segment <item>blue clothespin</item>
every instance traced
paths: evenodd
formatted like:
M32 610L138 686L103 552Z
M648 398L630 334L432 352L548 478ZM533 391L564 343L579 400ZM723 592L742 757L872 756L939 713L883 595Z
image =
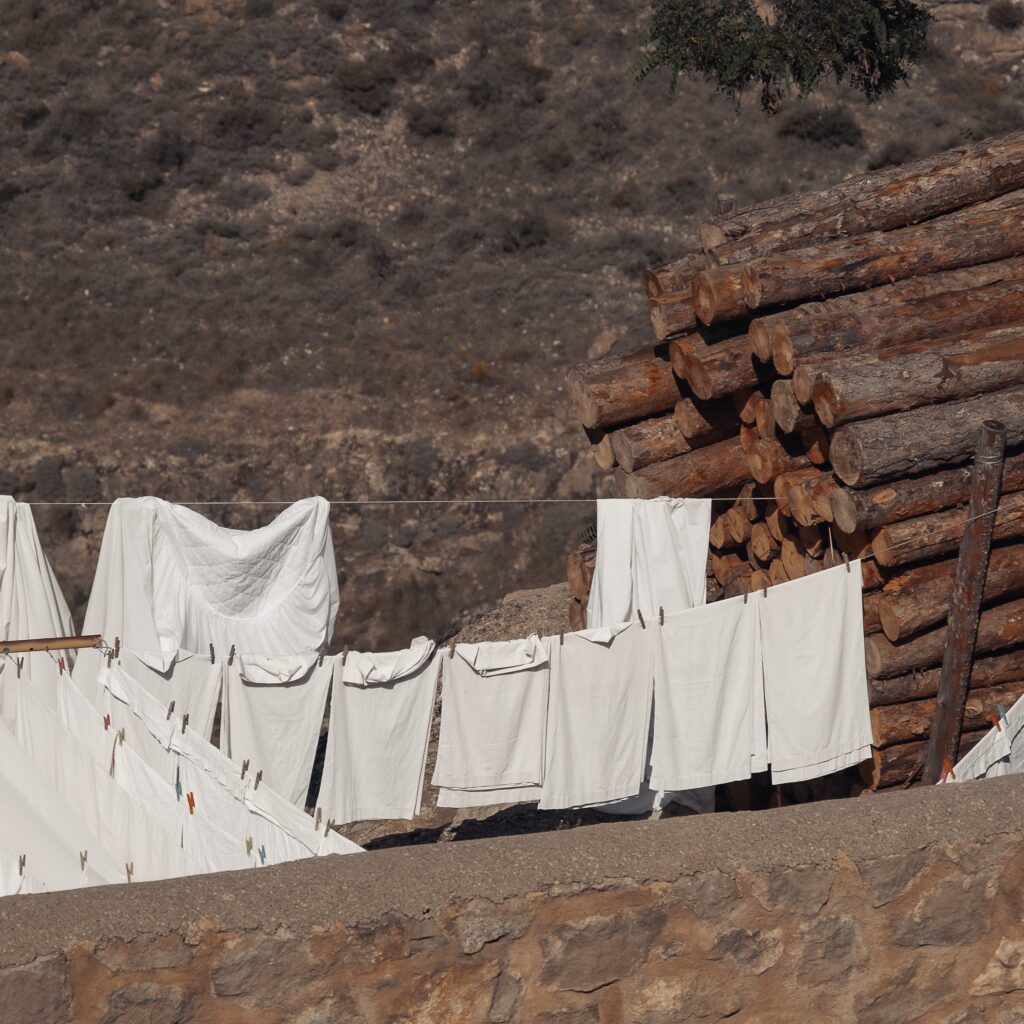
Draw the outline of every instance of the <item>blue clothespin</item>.
M260 857L261 865L265 864L266 858L266 852L265 847L266 846L262 845L258 848L258 852Z
M1009 725L1004 705L1000 703L997 705L998 713L999 717L1003 724L1008 731Z

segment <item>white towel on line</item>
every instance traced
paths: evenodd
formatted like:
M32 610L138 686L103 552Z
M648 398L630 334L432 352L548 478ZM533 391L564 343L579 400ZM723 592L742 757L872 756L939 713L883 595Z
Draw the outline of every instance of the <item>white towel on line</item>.
M750 778L754 753L753 698L762 669L756 660L758 620L756 602L738 597L666 617L662 626L655 620L650 628L655 644L653 735L650 786L657 790L690 790Z
M772 587L765 596L758 594L753 598L759 602L769 756L773 783L795 782L819 777L859 763L870 756L872 739L865 665L860 560Z
M220 741L221 750L239 766L248 759L253 774L262 770L265 783L300 809L304 808L334 666L327 657L319 665L317 654L312 651L307 657L255 658L241 656L225 668ZM261 681L253 682L250 672Z
M432 783L444 790L439 796L439 806L464 806L458 791L478 791L471 806L539 798L544 774L544 742L547 713L549 674L547 649L537 636L530 636L527 640L456 646L454 656L442 660L442 708L437 757Z
M604 642L589 631L565 634L564 642L557 636L546 639L551 667L548 718L545 745L545 775L539 808L563 808L621 800L639 793L644 776L652 701L654 649L652 630L631 622Z
M435 654L433 642L420 636L407 651L378 654L349 653L344 667L339 656L332 660L336 666L323 777L317 803L328 817L341 824L355 820L414 818L419 811L433 708L442 654Z
M84 625L85 633L100 633L111 645L117 637L154 668L166 672L179 649L204 654L213 643L216 655L227 654L233 645L237 652L289 656L293 651L318 650L330 641L338 605L337 575L329 521L330 504L322 498L309 498L291 505L266 526L250 531L227 529L186 508L151 497L117 500L110 509Z

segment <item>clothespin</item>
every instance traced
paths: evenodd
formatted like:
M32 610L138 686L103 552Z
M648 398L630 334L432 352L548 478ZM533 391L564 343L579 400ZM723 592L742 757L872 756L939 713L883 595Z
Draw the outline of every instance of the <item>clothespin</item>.
M131 883L134 871L134 862L125 862L126 874L128 883Z
M168 707L166 718L168 721L171 718L175 708L175 701L172 700Z
M743 597L743 602L745 605L748 603L749 593L750 592L744 592Z
M79 855L80 859L80 868L83 872L86 868L88 857L88 851L86 850L84 851L80 851Z
M319 831L319 827L321 822L322 814L322 808L317 807L315 814L314 823L314 827L315 831Z
M763 596L766 600L768 592L768 588L766 585L763 589Z
M58 660L59 675L63 675L65 671L66 666L65 659L62 654Z
M1009 728L1009 723L1007 718L1005 709L1004 705L1000 703L997 706L999 717L1006 728Z
M258 849L260 860L262 865L266 863L266 854L265 845L261 845Z
M327 832L331 831L336 823L335 819L328 819L325 826L325 836Z
M664 611L663 607L659 607L659 625L664 625Z
M176 766L175 791L178 800L180 803L183 793L180 776L180 765Z
M247 856L251 856L253 847L253 838L250 836L245 839L245 847Z
M945 781L946 777L951 777L955 782L956 776L950 757L945 757L943 763L941 777L940 781Z
M103 718L104 728L105 731L108 731L111 725L111 719L109 714L104 714Z
M118 730L117 735L121 746L123 746L125 742L126 736L126 731L125 727L122 727Z
M15 662L16 666L16 678L21 679L21 673L24 663L24 657L20 657L22 658L17 658Z
M349 651L349 648L346 646L343 650L342 654L341 665L344 667L346 663Z
M113 656L115 659L119 659L121 644L120 638L115 636L115 641L113 653Z
M187 795L187 799L189 810L189 815L194 815L196 802L195 801L195 797L193 792L189 791Z
M643 629L646 629L646 624L643 616L641 611L637 608L637 613L640 624Z
M263 773L262 769L257 771L254 782L254 791L258 788L261 781Z
M449 642L449 658L453 660L455 653L455 648L456 646L454 638Z
M846 568L846 572L850 574L851 570L848 554L844 552L843 555L843 560Z
M183 735L189 722L189 713L186 712L182 717L181 731Z
M211 664L215 664L215 653L214 646L211 642L209 645L210 658Z
M27 861L27 855L21 854L18 859L19 865L19 875L23 877Z
M229 652L228 664L230 667L233 663L236 647L235 649L235 645L232 645Z
M106 652L106 658L108 670L111 667L113 659L113 649L108 648Z
M560 646L564 646L564 632L560 632L559 636L560 638Z
M1002 728L999 716L994 712L987 714L987 719L996 730L1001 732Z
M249 759L245 759L242 764L241 771L241 779L245 780L244 779L247 771L249 767Z

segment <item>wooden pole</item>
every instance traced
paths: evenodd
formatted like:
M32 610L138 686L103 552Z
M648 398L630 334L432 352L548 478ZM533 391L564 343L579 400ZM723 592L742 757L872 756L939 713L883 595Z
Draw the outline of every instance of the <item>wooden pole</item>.
M0 655L22 653L90 648L98 647L102 640L102 635L87 635L83 636L0 641Z
M1006 427L1000 422L986 419L981 426L973 471L968 520L962 541L951 603L945 651L922 781L929 785L938 782L945 759L956 762L980 612L980 606L986 580L995 510L998 506L1006 439Z

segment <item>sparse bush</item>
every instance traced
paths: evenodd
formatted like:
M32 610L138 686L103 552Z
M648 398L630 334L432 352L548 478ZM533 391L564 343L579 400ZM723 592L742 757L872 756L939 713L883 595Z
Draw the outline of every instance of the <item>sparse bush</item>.
M779 128L779 136L800 139L835 148L846 146L856 147L863 144L863 133L855 118L844 106L824 108L801 107L787 114Z
M1008 32L1018 30L1024 23L1024 5L1016 0L998 0L987 7L987 18L990 24L999 30Z
M407 123L410 132L423 138L454 137L455 129L452 123L452 112L450 104L440 101L425 104L415 103L408 108Z
M379 58L369 58L362 62L347 62L336 71L334 77L335 84L342 92L348 104L360 112L376 116L380 114L390 106L392 92L396 79L389 65Z
M264 18L272 16L275 10L275 0L246 0L245 11L246 18Z

